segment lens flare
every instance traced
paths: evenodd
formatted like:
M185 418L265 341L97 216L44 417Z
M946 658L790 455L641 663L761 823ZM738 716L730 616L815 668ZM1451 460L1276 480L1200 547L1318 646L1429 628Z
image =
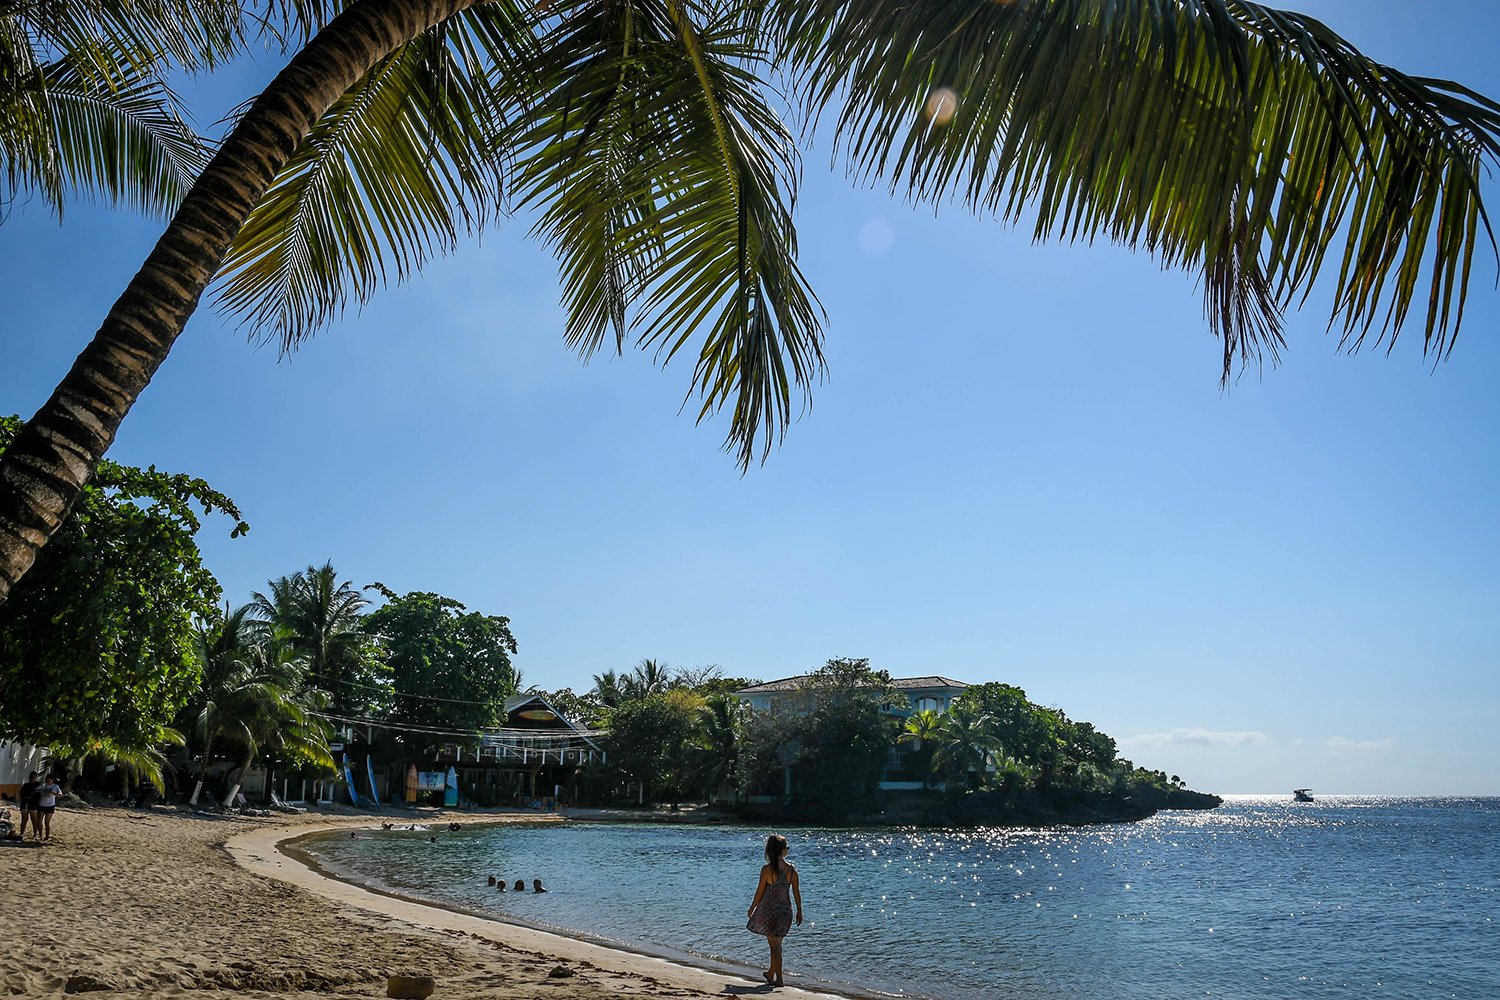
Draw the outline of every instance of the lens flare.
M931 91L926 100L924 107L924 115L932 124L940 126L948 124L952 119L958 107L958 95L953 89L946 87L938 87Z

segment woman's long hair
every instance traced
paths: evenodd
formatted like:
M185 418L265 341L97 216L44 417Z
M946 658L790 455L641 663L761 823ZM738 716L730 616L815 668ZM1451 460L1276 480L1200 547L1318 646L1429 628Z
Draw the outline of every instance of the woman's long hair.
M768 835L765 847L765 855L768 863L779 876L784 870L782 861L788 850L788 843L785 837L779 834Z

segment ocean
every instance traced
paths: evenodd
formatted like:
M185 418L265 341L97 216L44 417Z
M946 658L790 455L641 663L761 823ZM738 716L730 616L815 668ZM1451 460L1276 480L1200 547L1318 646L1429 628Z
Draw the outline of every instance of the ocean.
M1212 811L1164 812L1144 822L1081 828L960 830L789 828L790 859L800 872L807 921L786 940L787 980L816 988L934 999L1305 998L1405 997L1495 1000L1500 987L1500 798L1330 797L1299 805L1282 796L1241 796ZM754 977L766 962L764 941L743 929L767 831L762 827L579 823L565 826L373 831L357 840L332 835L302 843L327 865L391 890L640 950L735 967ZM498 893L485 882L491 874L507 880L542 878L548 894Z

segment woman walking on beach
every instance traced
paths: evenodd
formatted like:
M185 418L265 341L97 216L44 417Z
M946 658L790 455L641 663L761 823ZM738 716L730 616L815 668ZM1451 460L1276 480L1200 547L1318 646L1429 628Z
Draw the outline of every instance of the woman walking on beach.
M770 967L763 974L763 978L773 986L783 986L782 943L794 922L792 900L795 899L795 924L800 925L803 919L798 872L785 859L788 849L788 841L782 835L770 835L765 844L766 864L762 867L756 892L748 913L747 929L767 937L770 953Z

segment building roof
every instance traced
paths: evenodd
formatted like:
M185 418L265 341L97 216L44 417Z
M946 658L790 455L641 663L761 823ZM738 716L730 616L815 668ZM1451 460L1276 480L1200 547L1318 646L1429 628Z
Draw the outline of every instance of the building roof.
M551 704L544 696L531 692L510 695L504 700L505 723L500 727L486 730L484 740L488 741L525 736L544 736L550 733L564 733L583 740L591 746L596 746L589 731L580 726ZM522 722L515 722L514 714L532 704L540 705L545 711L533 717L522 714Z
M892 686L899 691L934 689L948 689L961 690L969 687L966 683L937 675L929 675L909 678L893 678ZM735 694L741 696L766 693L797 690L805 684L811 675L804 674L758 684L738 690Z

